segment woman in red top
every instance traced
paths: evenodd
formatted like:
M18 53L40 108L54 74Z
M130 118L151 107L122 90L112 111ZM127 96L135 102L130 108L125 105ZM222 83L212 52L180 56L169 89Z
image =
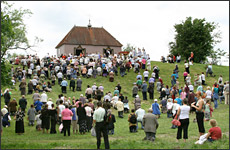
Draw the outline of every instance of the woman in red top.
M215 119L211 119L210 122L210 126L211 124L212 128L210 128L206 137L209 142L212 142L216 140L221 139L222 135L222 133L220 127L215 126L217 125L217 123Z

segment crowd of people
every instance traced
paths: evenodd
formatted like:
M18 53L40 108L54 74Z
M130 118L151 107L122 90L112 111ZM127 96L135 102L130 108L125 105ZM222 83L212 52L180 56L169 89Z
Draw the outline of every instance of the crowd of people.
M209 121L214 111L210 102L214 102L214 108L218 109L218 98L220 103L225 99L225 104L229 104L229 81L224 82L221 75L217 82L213 84L212 89L208 86L206 90L202 86L206 85L204 72L201 75L197 74L193 85L189 71L190 64L185 60L183 77L185 86L179 88L179 69L177 64L171 76L171 85L165 85L160 75L160 68L156 66L151 67L150 57L144 49L133 50L127 55L105 55L95 54L75 56L71 54L58 57L49 56L49 54L41 59L37 56L28 55L22 58L17 57L15 60L10 60L13 65L11 69L12 83L11 89L15 87L16 83L19 82L19 89L21 94L21 98L18 103L15 98L11 99L11 93L10 88L0 92L5 101L5 107L1 110L2 122L2 126L9 127L11 118L10 116L14 116L16 120L15 132L19 134L24 133L24 123L23 119L27 114L29 122L29 126L36 126L36 130L48 133L52 134L56 134L56 124L60 125L58 130L66 136L66 131L70 137L70 129L72 125L73 134L85 134L90 131L96 125L97 148L100 149L101 137L101 132L103 135L106 149L109 149L109 145L108 134L115 135L114 124L117 120L111 110L117 110L119 119L123 119L125 114L129 113L128 118L130 132L138 132L138 123L141 123L141 127L147 136L142 140L147 140L154 141L156 137L156 131L159 125L158 120L160 117L161 113L167 113L167 118L178 119L181 124L180 126L172 125L172 129L178 128L176 139L181 139L182 129L184 133L184 142L188 137L189 114L196 111L196 118L192 121L197 122L200 135L201 137L205 132L204 125L204 121ZM131 103L127 96L123 95L120 83L117 84L113 91L109 91L100 84L87 85L87 89L82 89L83 82L81 78L90 78L94 79L98 76L109 77L108 82L115 82L115 77L119 75L123 77L129 73L132 69L137 75L131 91L134 99ZM57 84L61 86L61 92L58 96L56 101L48 97L47 93L52 92L52 87ZM146 113L142 107L141 103L148 100L148 94L150 100L155 100ZM74 92L78 91L82 92L79 98L74 96L72 97L62 95L67 93L67 87ZM25 95L31 95L33 102L28 110ZM219 130L211 130L208 135L213 139L208 141L218 140L212 135L216 132L222 132ZM160 94L160 98L154 98L154 93L155 89ZM181 56L179 54L173 62L180 63ZM212 74L212 67L209 66L206 73ZM132 103L135 109L129 110ZM15 64L20 66L15 68ZM143 69L143 75L140 73ZM26 79L29 79L28 84ZM190 60L192 62L193 56ZM139 93L141 91L142 97Z

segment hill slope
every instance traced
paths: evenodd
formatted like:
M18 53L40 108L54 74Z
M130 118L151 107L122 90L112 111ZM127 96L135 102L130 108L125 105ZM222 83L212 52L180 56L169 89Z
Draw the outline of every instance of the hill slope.
M171 119L167 118L166 114L162 114L159 120L159 127L157 131L155 142L142 141L145 135L144 130L138 129L138 133L129 133L128 120L128 114L125 114L123 119L118 118L117 111L113 109L113 113L116 117L115 130L115 135L109 135L110 147L113 149L182 149L212 149L216 148L227 149L229 148L229 105L220 104L218 109L214 110L213 116L212 118L216 119L223 132L223 139L212 144L206 143L203 145L195 145L194 143L198 137L198 129L197 124L192 122L193 118L195 118L195 114L190 114L190 123L188 132L189 138L186 144L182 141L175 145L177 129L170 129L171 125ZM3 131L1 148L5 149L24 148L59 149L57 148L90 149L96 149L96 138L87 133L86 135L73 135L71 131L71 137L65 137L59 133L55 135L47 134L43 134L35 130L35 127L29 127L26 117L24 121L25 125L25 134L20 136L15 134L15 120L12 120L10 128L3 128ZM132 88L133 84L136 80L136 74L131 70L125 77L115 76L115 80L111 83L108 78L102 77L98 77L95 79L88 79L82 78L83 81L82 92L74 92L67 90L66 96L71 98L74 96L78 98L82 93L83 95L88 83L91 87L93 83L104 85L105 90L104 93L110 91L113 93L115 87L119 82L122 87L121 92L124 96L128 96L130 108L134 108L132 94ZM170 64L158 62L152 62L151 65L157 65L160 69L160 76L163 80L164 84L171 86L170 77L175 66L175 64ZM224 81L229 80L229 67L221 66L213 66L213 70L216 77L206 77L206 82L210 87L217 80L220 74L222 74ZM194 82L194 74L198 73L205 72L205 65L199 64L194 64L190 69L192 80ZM56 80L56 84L53 88L53 92L48 93L48 97L53 99L54 103L61 92L60 86L58 86ZM183 81L184 64L178 64L179 70L179 79L180 87L185 85ZM18 89L18 82L16 85L16 89L12 91L11 97L19 100L20 96L20 92ZM142 106L146 111L151 105L154 102L149 100L142 103ZM28 101L27 110L32 102L32 95L26 95L27 101ZM209 123L205 122L206 133L210 127ZM155 89L154 97L158 99L159 93ZM4 105L4 98L2 98L1 105L2 109ZM101 148L104 148L103 138ZM139 92L140 97L142 98L141 92ZM143 70L141 70L141 74L143 74ZM5 88L2 89L4 92Z

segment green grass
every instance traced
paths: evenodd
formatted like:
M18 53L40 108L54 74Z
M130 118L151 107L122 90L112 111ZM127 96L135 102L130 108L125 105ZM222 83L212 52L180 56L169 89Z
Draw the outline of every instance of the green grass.
M223 135L222 139L213 143L206 143L202 145L196 145L194 144L197 139L199 134L197 124L192 122L193 118L195 118L195 114L191 114L188 134L189 138L185 144L182 140L176 143L176 137L177 129L170 129L172 120L167 118L166 114L162 114L159 120L159 127L157 131L155 143L147 141L142 141L145 135L144 130L138 129L138 133L129 133L128 121L127 120L129 115L125 114L123 119L118 118L116 110L113 110L113 114L115 114L117 122L115 124L115 135L109 135L110 148L113 149L229 149L229 105L220 104L218 109L214 110L213 116L212 118L216 119L222 131ZM12 120L10 128L3 128L3 134L1 138L1 148L4 149L77 149L96 149L96 138L87 133L86 135L73 135L71 131L71 137L64 137L63 134L58 133L54 135L52 134L44 134L35 130L35 127L29 127L27 119L24 119L25 129L25 133L22 135L15 134L15 120ZM128 96L130 108L134 108L132 94L132 83L135 82L136 74L131 70L125 77L115 76L115 82L111 83L108 78L98 77L95 79L86 79L82 78L83 82L82 92L73 92L68 90L67 97L77 96L78 98L82 94L84 94L84 90L88 84L92 85L95 81L98 86L101 83L104 87L106 92L110 91L112 92L119 81L122 87L122 92L124 96ZM162 78L165 85L171 86L170 77L175 66L175 64L164 64L160 62L152 62L152 68L154 64L160 67L160 77ZM206 77L206 82L210 87L217 80L220 74L222 74L224 81L229 80L229 67L219 66L213 66L213 70L217 77ZM205 65L199 64L194 64L190 69L192 80L194 82L194 74L197 73L205 72ZM53 99L55 102L61 91L60 85L59 87L56 80L56 84L53 88L53 92L48 93L48 97ZM179 64L179 78L180 86L184 86L183 77L184 67L183 63ZM18 89L18 82L16 85L16 89L12 91L11 97L19 100L20 96L20 92ZM149 100L141 103L143 107L146 111L150 107L153 102ZM26 95L27 101L28 101L27 110L32 102L32 95ZM206 133L210 127L209 122L205 122ZM154 97L158 99L159 95L155 89ZM4 99L2 99L1 104L2 108L4 105ZM103 137L101 148L104 148ZM139 93L140 97L142 97L141 91ZM142 69L140 73L144 73ZM3 87L3 91L7 87ZM58 130L58 125L56 129Z

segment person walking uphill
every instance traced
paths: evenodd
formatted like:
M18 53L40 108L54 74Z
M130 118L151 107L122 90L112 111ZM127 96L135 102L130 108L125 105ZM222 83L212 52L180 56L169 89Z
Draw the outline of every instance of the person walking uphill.
M157 119L156 115L152 114L153 112L154 111L150 108L148 111L148 113L144 115L143 119L143 123L142 121L144 128L144 129L146 136L143 140L149 140L153 142L154 141L156 137L155 134L156 136L156 131L159 125Z
M66 78L63 78L65 79L61 82L62 92L63 93L67 93L67 89L66 91L68 85L68 81L67 83Z
M96 124L96 129L97 145L97 149L100 149L101 141L101 131L103 134L105 146L105 149L110 149L108 137L107 125L104 122L104 117L106 114L106 112L104 108L102 108L102 102L99 101L97 104L98 107L94 113L93 118L93 125Z

